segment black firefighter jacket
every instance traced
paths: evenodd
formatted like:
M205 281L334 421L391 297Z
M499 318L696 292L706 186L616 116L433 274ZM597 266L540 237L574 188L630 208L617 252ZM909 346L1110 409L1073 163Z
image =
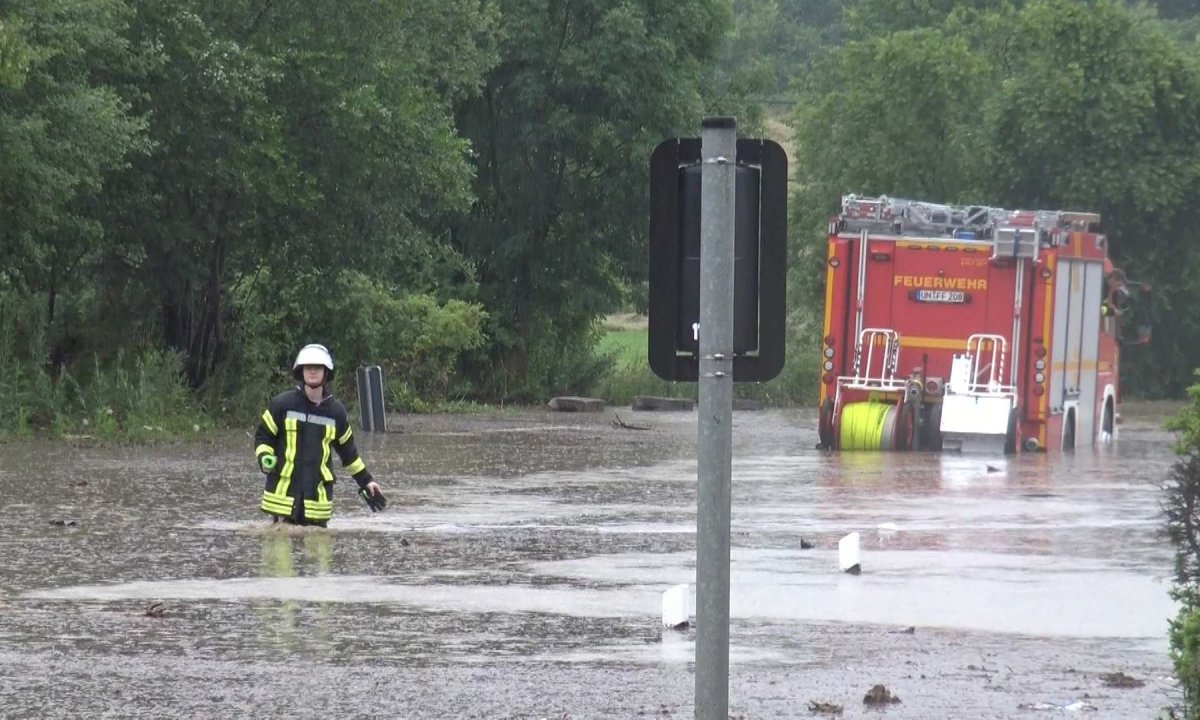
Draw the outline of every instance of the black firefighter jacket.
M278 462L266 480L261 509L271 515L315 522L328 521L332 515L331 489L335 479L331 466L331 452L336 451L344 468L352 475L360 487L365 487L372 479L356 449L345 406L327 392L319 403L312 403L300 386L273 397L263 414L255 436L255 456L261 462L263 454L274 454Z

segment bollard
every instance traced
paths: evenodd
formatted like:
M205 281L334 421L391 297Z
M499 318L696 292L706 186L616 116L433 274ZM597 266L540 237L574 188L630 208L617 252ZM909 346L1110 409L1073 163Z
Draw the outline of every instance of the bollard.
M686 626L689 617L688 606L688 596L690 588L688 584L677 584L662 594L662 623L665 628L675 629Z
M386 432L386 420L383 390L382 370L379 365L358 367L356 374L357 387L360 415L360 422L363 430L367 432Z
M841 538L838 545L839 549L839 566L842 572L855 575L860 574L861 570L860 557L860 536L858 532L852 532Z

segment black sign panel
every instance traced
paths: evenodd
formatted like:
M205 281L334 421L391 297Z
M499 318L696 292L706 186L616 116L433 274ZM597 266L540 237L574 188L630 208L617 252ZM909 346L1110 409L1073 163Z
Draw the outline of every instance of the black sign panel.
M771 140L738 139L736 161L734 296L734 351L733 372L735 381L766 381L778 375L784 364L787 243L786 230L787 157L780 146ZM665 380L694 381L698 378L698 346L696 330L699 320L701 183L701 147L699 138L681 138L662 141L651 156L650 280L648 358L653 372Z

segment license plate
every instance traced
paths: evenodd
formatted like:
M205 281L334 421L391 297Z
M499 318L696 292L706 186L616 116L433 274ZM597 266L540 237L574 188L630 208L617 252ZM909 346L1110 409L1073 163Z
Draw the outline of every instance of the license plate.
M932 303L966 303L966 293L962 291L930 290L918 290L915 294L915 300L919 302Z

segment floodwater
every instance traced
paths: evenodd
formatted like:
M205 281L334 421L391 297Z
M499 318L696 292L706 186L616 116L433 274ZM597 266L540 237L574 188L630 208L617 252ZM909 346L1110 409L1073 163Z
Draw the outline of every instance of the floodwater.
M695 632L661 629L661 594L675 583L694 583L696 413L616 413L646 430L615 427L612 409L604 414L506 413L499 416L396 417L390 434L359 438L361 451L392 501L385 513L371 514L345 478L336 491L331 529L278 532L256 511L262 485L253 467L250 438L240 433L191 445L119 449L38 441L0 445L0 559L0 717L680 718L693 716ZM1178 700L1167 647L1171 547L1160 538L1159 484L1173 459L1160 417L1127 417L1115 447L1063 456L995 457L924 454L826 454L816 450L815 417L806 410L735 414L730 707L734 718L810 718L809 702L843 705L843 718L1005 718L1038 717L1150 718ZM862 537L861 576L838 572L837 540L853 530ZM863 706L863 694L880 682L903 701L878 711ZM1118 671L1142 681L1140 688L1108 688L1101 676Z

